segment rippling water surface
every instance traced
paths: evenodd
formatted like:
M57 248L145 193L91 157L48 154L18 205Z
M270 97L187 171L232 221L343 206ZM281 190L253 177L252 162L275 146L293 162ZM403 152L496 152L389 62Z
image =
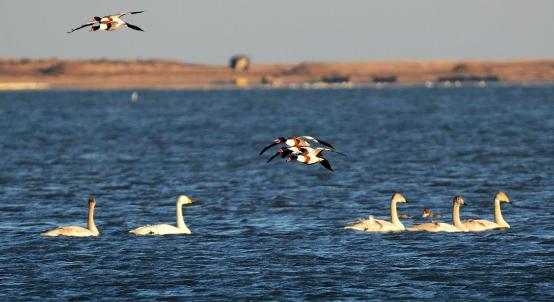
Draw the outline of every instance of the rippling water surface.
M550 87L529 88L501 87L450 89L204 91L143 91L137 104L129 102L130 91L95 92L0 93L0 300L97 300L170 301L185 297L200 299L335 299L541 300L554 300L554 89ZM445 214L448 223L452 196L462 194L469 205L462 209L462 218L493 219L491 199L496 191L505 191L515 204L502 206L504 217L512 226L510 230L481 233L449 234L410 233L376 234L342 230L348 222L370 215L387 218L389 197L397 190L413 202L399 206L399 212L418 216L424 206ZM349 157L328 154L335 173L318 166L307 166L275 160L268 165L258 151L277 136L310 134L331 142ZM129 229L152 223L175 223L175 202L180 193L190 196L196 204L183 210L192 236L138 237L128 234ZM102 234L97 238L44 238L38 234L59 225L86 225L86 199L93 194L97 200L96 222ZM405 225L422 222L405 218Z

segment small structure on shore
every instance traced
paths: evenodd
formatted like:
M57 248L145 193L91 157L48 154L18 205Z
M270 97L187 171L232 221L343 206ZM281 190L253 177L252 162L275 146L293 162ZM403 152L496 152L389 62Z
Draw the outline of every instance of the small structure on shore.
M490 71L482 71L474 70L477 68L470 68L469 64L460 63L453 66L451 70L448 74L441 76L437 78L438 82L447 83L449 82L454 84L457 87L461 86L462 83L481 83L478 85L483 85L483 83L490 82L499 82L499 77L490 73ZM480 74L482 75L476 75L476 73Z
M62 75L65 71L66 67L66 63L57 63L46 67L38 68L36 69L37 73L43 76L55 76Z
M495 75L475 76L477 75L453 75L451 76L442 76L438 78L439 83L440 82L497 82L499 81L499 77Z
M276 87L281 85L282 83L282 79L277 76L269 74L264 74L266 75L263 75L261 80L261 84L265 86Z
M331 74L329 75L324 75L321 79L322 82L329 84L343 83L347 83L350 82L350 77L347 75L335 74Z
M235 55L230 58L229 65L229 67L235 71L235 72L248 71L250 66L251 62L249 57L245 55Z
M398 80L397 79L396 75L392 74L388 74L384 75L373 75L372 77L372 81L375 83L394 83Z

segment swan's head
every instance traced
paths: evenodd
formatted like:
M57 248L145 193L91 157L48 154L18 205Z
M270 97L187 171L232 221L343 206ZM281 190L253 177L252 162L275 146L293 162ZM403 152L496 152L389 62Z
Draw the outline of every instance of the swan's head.
M185 195L181 195L179 198L177 203L183 205L192 204L192 200L186 196Z
M96 204L95 198L94 197L90 197L88 201L89 205L91 205L91 206Z
M498 192L495 196L495 202L497 201L501 202L505 202L510 204L512 203L508 197L504 192Z
M456 205L460 206L465 205L467 205L462 197L463 196L455 196L453 200L453 204Z
M399 203L400 202L405 203L409 202L405 199L405 197L399 193L394 193L391 199L391 202Z

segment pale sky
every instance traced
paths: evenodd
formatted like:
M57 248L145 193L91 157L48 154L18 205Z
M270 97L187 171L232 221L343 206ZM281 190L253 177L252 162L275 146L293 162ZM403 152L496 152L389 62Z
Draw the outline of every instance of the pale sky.
M56 58L108 58L112 59L159 58L199 63L226 64L231 54L247 53L255 63L296 63L304 61L420 60L431 59L487 59L554 58L554 1L472 0L457 1L439 0L404 1L392 0L375 1L365 0L280 0L276 1L254 0L119 0L115 1L95 0L0 0L0 57ZM67 30L89 21L92 17L133 10L146 10L145 13L126 17L127 22L143 27L144 33L126 29L110 32L89 33L86 29L66 35Z

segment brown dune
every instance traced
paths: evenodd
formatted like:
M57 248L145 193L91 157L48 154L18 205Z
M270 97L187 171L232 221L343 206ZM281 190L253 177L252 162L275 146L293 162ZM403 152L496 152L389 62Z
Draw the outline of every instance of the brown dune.
M375 78L394 78L397 85L421 85L428 81L436 81L440 78L467 78L492 77L502 81L526 83L554 82L554 60L481 61L376 61L337 63L306 62L298 64L253 64L248 72L235 73L225 66L191 64L164 60L74 60L43 59L39 60L19 59L0 59L0 88L21 87L47 87L58 89L181 89L223 88L231 87L236 77L246 79L249 86L257 87L262 85L261 78L278 79L279 84L285 87L320 81L335 76L348 79L353 83L359 85L372 85Z

